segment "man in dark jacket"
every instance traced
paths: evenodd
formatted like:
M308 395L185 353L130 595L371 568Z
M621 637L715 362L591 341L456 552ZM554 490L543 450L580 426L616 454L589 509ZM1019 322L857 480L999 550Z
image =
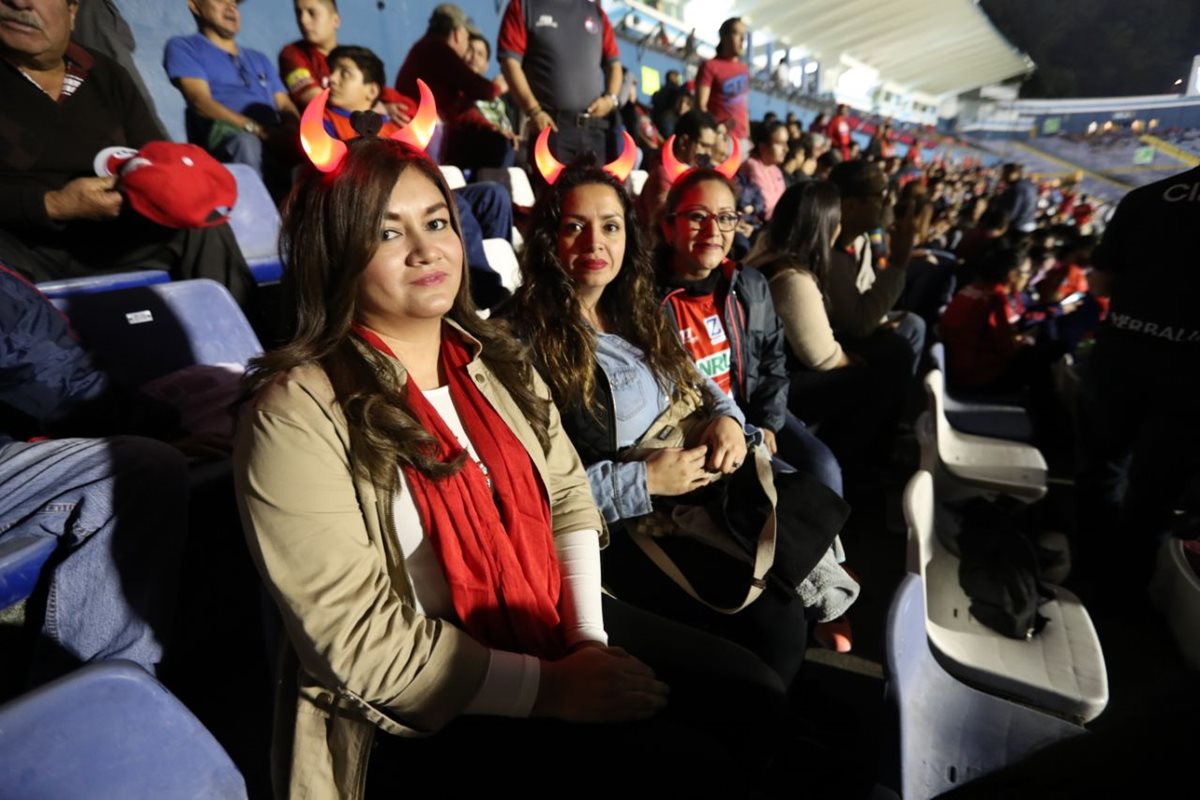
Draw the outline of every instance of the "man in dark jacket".
M1122 199L1094 255L1088 290L1111 299L1110 311L1097 332L1094 346L1080 366L1076 487L1079 572L1108 594L1108 601L1122 601L1149 581L1157 551L1188 487L1200 472L1200 417L1196 412L1196 398L1200 390L1200 270L1195 269L1196 231L1200 224L1200 167L1136 189Z
M137 269L162 269L179 279L205 277L224 283L243 305L254 289L254 280L227 225L191 231L164 228L130 212L112 177L97 177L93 160L102 149L113 146L137 148L162 137L157 122L132 79L116 62L70 41L78 0L50 0L30 5L4 1L0 10L19 25L0 25L0 97L4 97L4 114L0 116L0 258L32 280L45 281Z
M112 435L132 432L169 433L175 428L172 414L136 397L123 395L94 364L72 335L65 317L19 274L0 263L0 545L32 545L40 539L57 539L39 646L33 670L34 681L47 680L81 662L111 658L126 658L153 672L162 658L165 629L171 615L187 510L187 470L183 454L169 445L140 436Z
M1007 213L1010 221L1011 229L1021 234L1030 234L1037 228L1038 193L1037 188L1031 181L1024 177L1022 164L1009 163L1005 166L1004 177L1007 187L998 200L998 208Z

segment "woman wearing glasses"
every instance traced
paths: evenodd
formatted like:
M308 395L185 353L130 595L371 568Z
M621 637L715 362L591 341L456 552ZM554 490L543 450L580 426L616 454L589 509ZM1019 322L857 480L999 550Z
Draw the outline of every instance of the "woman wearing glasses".
M736 614L719 614L689 596L667 577L636 544L632 528L656 512L675 507L686 496L739 469L748 456L745 418L734 399L699 371L658 306L650 254L630 200L621 183L596 167L573 165L562 172L539 201L521 265L522 284L513 298L512 318L530 343L563 417L563 425L583 460L596 502L612 533L603 561L604 583L625 601L724 636L757 653L789 685L803 662L807 627L804 605L795 594L770 584L755 601ZM707 582L722 583L724 567L701 545L685 564L674 554L702 594ZM677 430L689 431L681 447L663 447L647 442L669 417ZM730 211L721 205L721 226L731 226Z
M661 306L699 370L737 402L750 424L760 429L769 452L801 471L807 472L838 493L842 492L841 470L831 451L788 410L789 375L786 363L785 331L775 313L767 278L728 259L739 220L734 185L720 171L698 168L682 175L669 192L660 228L662 242L655 255Z

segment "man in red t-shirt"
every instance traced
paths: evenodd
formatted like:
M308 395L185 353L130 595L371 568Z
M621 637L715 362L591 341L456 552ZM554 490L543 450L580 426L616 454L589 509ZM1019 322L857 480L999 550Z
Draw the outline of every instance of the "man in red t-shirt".
M741 60L747 36L747 28L740 18L734 17L726 20L721 26L719 43L715 57L702 63L695 81L698 107L709 112L718 122L727 121L730 134L742 140L749 140L749 69ZM749 153L749 146L743 146L742 153Z
M327 55L337 44L337 31L340 25L340 17L335 0L295 0L294 9L297 23L303 38L284 47L278 57L279 72L290 95L297 108L303 109L320 91L328 86L329 70L327 63Z
M851 156L850 148L851 140L851 125L847 107L844 103L837 106L835 115L829 122L826 132L831 144L831 148L840 150L844 162L850 160Z

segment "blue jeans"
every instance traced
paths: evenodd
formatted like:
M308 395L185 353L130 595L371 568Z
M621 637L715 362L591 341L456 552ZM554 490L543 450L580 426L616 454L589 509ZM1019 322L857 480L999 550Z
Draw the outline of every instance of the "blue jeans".
M840 496L843 496L843 482L841 468L835 456L828 446L809 430L803 422L793 414L788 413L783 428L776 432L777 457L799 471L811 475Z
M254 169L259 175L263 175L263 141L255 133L241 132L229 136L220 141L212 154L222 163L235 163L248 165Z
M917 375L923 355L926 336L926 323L919 315L907 311L900 319L894 330L894 332L908 343L912 355L911 372L913 376Z
M511 242L513 221L512 201L508 191L502 184L485 181L467 185L454 191L466 250L465 256L471 271L471 290L476 303L481 308L489 308L508 294L501 285L499 276L488 263L483 246L483 239L501 238Z
M165 630L172 614L187 512L187 466L182 454L166 444L138 437L115 437L104 439L65 439L31 443L15 442L0 445L0 494L4 505L0 517L0 540L23 533L58 538L59 546L51 560L42 641L35 656L33 677L38 683L81 662L112 658L130 659L152 672L162 659Z

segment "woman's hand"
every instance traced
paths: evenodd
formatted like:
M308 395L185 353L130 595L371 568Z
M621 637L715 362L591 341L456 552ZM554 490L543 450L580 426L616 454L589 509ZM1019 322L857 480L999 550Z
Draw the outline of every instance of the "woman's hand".
M717 476L707 470L705 464L707 449L705 443L689 449L677 448L663 448L652 451L645 459L648 492L652 495L663 496L678 496L702 487L713 481Z
M763 439L763 443L767 448L769 452L772 456L776 455L778 450L776 434L774 431L766 428L760 428Z
M667 704L668 686L656 679L650 668L620 648L588 646L577 650L558 661L542 661L538 695L532 711L533 715L549 717L575 722L611 722L643 719L653 716Z
M724 416L712 421L700 441L710 449L705 467L711 471L727 474L733 473L741 466L747 455L745 436L742 426L732 417Z

